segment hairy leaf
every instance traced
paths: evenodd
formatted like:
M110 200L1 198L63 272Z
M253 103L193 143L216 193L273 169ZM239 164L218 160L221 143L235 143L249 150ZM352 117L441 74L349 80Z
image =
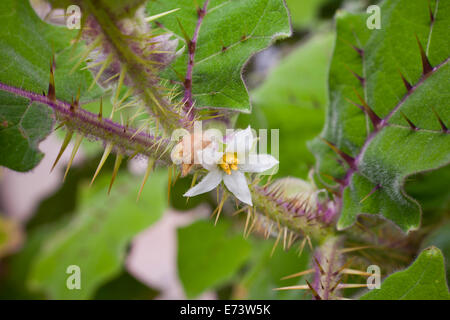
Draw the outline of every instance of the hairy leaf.
M333 176L341 184L338 202L342 201L342 210L338 228L343 229L354 223L357 215L361 213L380 214L393 221L404 231L417 229L420 225L421 211L419 204L404 192L404 183L408 177L419 172L440 168L450 162L450 134L440 123L448 124L450 118L449 97L448 91L450 71L449 60L450 48L444 44L450 24L450 4L445 1L431 1L432 20L428 7L429 1L386 0L381 7L381 30L369 30L366 26L366 15L339 14L337 18L337 39L329 77L330 101L326 124L321 137L337 147L339 156L319 138L311 146L316 155L318 177L324 182L332 183L325 177ZM420 45L424 48L427 58L421 57ZM353 158L344 159L342 152ZM425 63L428 58L432 69Z
M4 0L0 2L0 7L2 26L0 30L0 55L3 61L0 71L0 83L20 88L40 94L48 90L50 78L50 65L54 53L55 59L55 74L56 98L70 102L80 88L80 102L86 102L99 96L101 90L98 86L90 92L86 90L93 80L92 76L88 70L77 71L70 74L70 70L75 62L73 58L80 50L71 51L70 42L77 32L66 28L46 24L35 13L27 1ZM0 140L8 143L1 143L0 164L19 171L28 171L38 164L43 155L38 151L37 144L49 134L53 124L50 118L52 112L46 107L37 103L30 104L26 99L16 98L0 91L0 118L3 124L0 128Z
M226 283L236 272L247 259L250 253L250 244L243 239L241 235L229 235L231 225L222 219L215 227L210 221L199 221L194 224L178 229L178 273L186 294L188 298L193 298L197 296L207 289L215 288Z
M450 300L450 295L446 283L444 263L444 259L440 250L435 247L430 247L422 252L413 264L408 269L395 273L384 280L380 289L374 289L360 298L363 300Z
M279 159L280 163L278 175L283 176L289 175L306 178L314 162L314 158L307 148L306 143L320 132L323 122L324 111L327 101L327 93L326 82L328 67L328 62L331 54L333 38L331 34L321 34L310 39L300 46L288 56L276 67L270 72L265 82L251 93L252 100L254 104L252 115L240 114L238 125L244 128L250 124L254 129L279 129ZM270 130L268 134L270 138Z
M136 179L123 174L119 176L109 196L107 192L109 181L108 176L98 180L91 189L86 189L80 200L80 204L75 217L70 223L46 240L41 251L35 260L29 278L29 283L34 289L43 290L50 298L63 299L85 299L91 297L99 286L120 273L126 252L126 248L131 238L149 226L160 218L166 206L165 193L166 175L164 171L158 171L153 173L144 189L140 200L136 203L136 197L139 187L139 183ZM69 265L78 265L81 270L81 290L67 290L66 281L69 276L66 272Z
M181 10L157 20L164 28L172 32L185 42L182 29L190 39L196 40L195 58L192 77L192 92L196 107L227 108L246 112L250 112L250 103L246 87L242 79L242 69L249 58L257 52L265 48L275 40L290 35L290 29L288 13L282 0L242 0L238 1L224 0L208 0L198 1L198 6L203 7L207 1L207 10L203 20L199 18L195 2L190 0L168 0L164 1L150 2L147 8L150 16L177 8ZM186 76L189 56L189 46L187 43L185 51L174 64L173 69L167 76L174 80L180 80L176 75ZM200 19L200 25L198 40L194 37L195 29Z
M26 171L30 170L38 164L44 155L38 150L38 145L47 135L51 133L53 125L52 110L47 106L36 103L31 103L23 98L15 96L9 93L0 91L0 165L4 166L17 171Z

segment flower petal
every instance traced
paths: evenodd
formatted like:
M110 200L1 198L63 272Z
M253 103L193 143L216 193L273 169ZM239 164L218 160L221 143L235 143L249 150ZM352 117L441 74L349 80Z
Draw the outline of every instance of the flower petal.
M253 205L252 202L251 195L246 178L244 173L237 171L232 171L231 175L224 175L223 178L225 185L229 191L233 193L236 198L245 203L251 206Z
M253 134L250 126L243 130L237 130L227 143L226 152L230 152L232 153L236 152L240 156L247 154L253 146L254 140Z
M217 169L212 171L211 171L196 185L187 191L184 195L186 197L190 197L194 196L211 191L212 190L219 185L222 179L222 172Z
M206 169L209 171L212 171L217 169L217 165L220 161L222 159L223 153L217 151L217 149L215 146L211 146L197 152L196 164L200 164Z
M272 156L268 154L251 154L248 158L247 163L243 163L239 165L239 170L243 172L251 172L260 173L270 169L279 163L277 159Z

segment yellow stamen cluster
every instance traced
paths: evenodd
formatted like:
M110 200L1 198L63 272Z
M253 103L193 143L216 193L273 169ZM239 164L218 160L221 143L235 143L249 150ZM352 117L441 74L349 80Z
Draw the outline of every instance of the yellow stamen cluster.
M239 162L239 161L236 153L232 153L228 152L229 153L225 153L222 158L222 162L218 165L229 175L231 174L231 170L238 170L237 164L238 166Z

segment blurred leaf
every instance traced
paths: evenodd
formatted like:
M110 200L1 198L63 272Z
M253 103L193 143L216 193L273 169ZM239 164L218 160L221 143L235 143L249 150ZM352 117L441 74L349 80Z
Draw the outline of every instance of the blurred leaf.
M34 262L29 278L29 282L33 289L42 290L51 298L58 299L85 299L90 297L98 287L119 273L126 254L126 246L134 236L152 224L160 218L166 206L165 198L167 178L165 171L157 171L152 174L142 194L140 201L136 203L136 198L140 183L139 179L122 174L117 179L110 196L107 195L109 180L107 176L102 176L91 189L86 188L80 198L77 213L70 223L46 240ZM66 286L67 277L66 270L69 265L78 265L81 270L81 290L68 290Z
M240 235L230 235L230 224L222 218L215 227L212 221L198 221L186 227L178 229L178 273L186 294L188 298L194 298L203 292L209 289L213 289L226 283L232 278L249 256L251 247L249 243Z
M360 298L363 300L450 300L450 296L446 282L443 256L440 250L435 247L430 247L422 252L413 264L407 269L393 274L385 279L382 284L380 289L374 289Z
M183 211L187 210L192 209L205 202L209 202L213 205L216 205L218 203L212 201L209 193L202 194L188 199L182 195L191 187L192 181L192 176L188 176L183 178L178 178L172 189L171 188L170 201L171 207L177 210Z
M293 247L286 251L282 250L281 245L276 249L273 256L270 256L274 245L274 241L259 239L254 239L252 249L252 258L250 262L252 266L244 278L241 284L245 293L244 299L300 299L305 296L306 291L295 290L279 291L273 290L280 287L296 285L304 283L303 277L281 280L284 277L308 269L309 259L309 252L307 248L304 249L302 254L299 258L297 247Z
M20 229L18 224L14 221L10 219L4 218L0 213L0 259L16 250L19 246L22 240L22 233Z
M434 171L417 174L409 178L405 188L408 194L410 195L420 203L424 212L422 225L429 224L440 220L443 213L450 213L450 188L448 188L448 181L450 181L450 167L449 165Z
M305 178L314 163L314 158L307 148L306 142L314 137L320 132L324 122L324 109L327 102L327 89L326 84L327 80L328 64L332 49L333 38L332 34L316 35L300 46L271 71L264 83L252 92L252 100L255 105L254 110L257 114L248 115L240 114L238 123L240 127L245 127L249 124L256 129L279 129L279 143L280 163L278 175L283 176L290 175Z
M295 28L304 28L309 26L316 21L320 7L329 0L286 0L287 5L289 9L291 15L291 19L292 23Z
M282 0L242 0L238 1L220 0L213 0L209 2L207 14L204 18L199 34L193 72L193 96L196 107L227 108L246 112L250 112L250 103L247 90L242 79L242 69L249 58L257 52L267 47L275 40L289 36L291 32L287 10ZM174 32L182 42L184 38L179 22L188 36L192 38L198 19L197 7L194 1L177 0L153 1L147 6L148 12L152 15L178 8L181 10L157 20L169 31ZM177 73L185 77L188 61L188 49L172 64L175 71L171 71L169 77L173 80L178 80ZM201 8L206 0L196 2Z
M6 92L0 91L0 165L4 166L17 171L26 171L30 170L38 164L44 155L38 148L39 143L51 133L53 125L52 110L47 106L37 103L31 103L27 100Z
M422 248L425 248L430 246L434 246L440 249L444 256L446 269L447 281L450 281L450 221L448 221L434 231L423 241Z
M135 278L127 272L123 271L118 277L107 283L98 289L94 297L95 300L149 300L153 299L157 296L158 292L142 283Z

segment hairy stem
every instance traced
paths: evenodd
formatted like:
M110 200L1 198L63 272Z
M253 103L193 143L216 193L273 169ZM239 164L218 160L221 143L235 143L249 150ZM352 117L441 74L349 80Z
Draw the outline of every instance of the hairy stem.
M48 106L54 110L57 120L62 121L69 130L78 131L82 133L87 137L102 140L106 143L111 143L123 153L131 155L140 154L166 162L170 162L170 155L167 151L170 145L170 140L150 135L144 132L137 132L135 129L123 126L107 118L102 118L98 115L85 110L69 103L31 92L4 84L0 82L0 90L2 90L28 99L32 102L37 102Z

